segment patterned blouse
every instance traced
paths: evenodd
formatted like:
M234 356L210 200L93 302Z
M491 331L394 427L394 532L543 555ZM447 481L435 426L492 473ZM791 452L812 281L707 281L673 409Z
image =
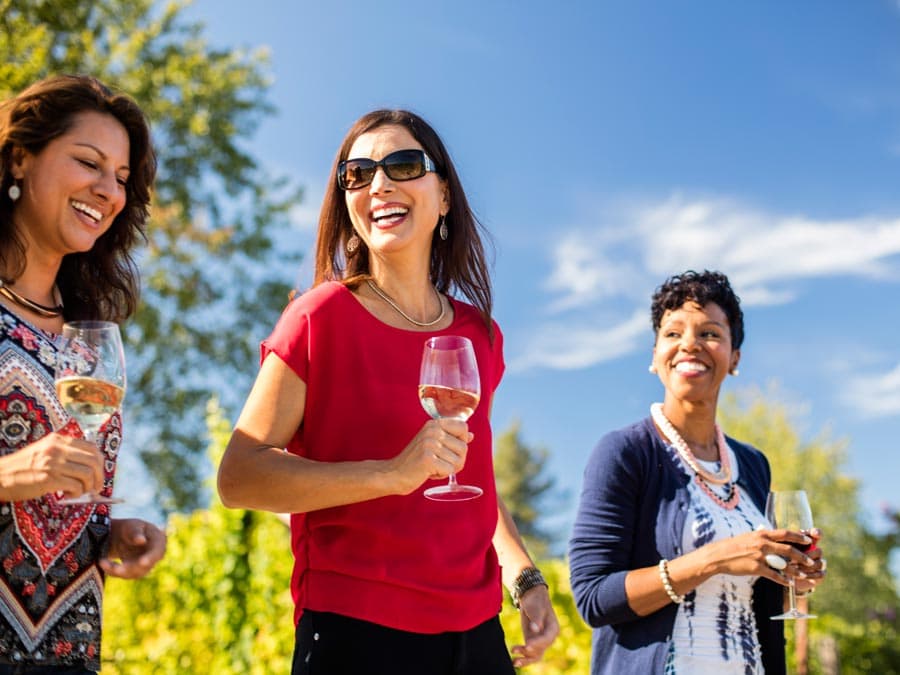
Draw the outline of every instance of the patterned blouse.
M719 574L712 577L687 594L677 613L665 669L666 675L754 675L764 673L752 604L753 586L758 577ZM690 507L681 537L685 554L711 542L728 538L769 525L747 494L740 487L740 501L732 511L718 505L692 479L688 484ZM733 484L737 481L739 467L733 452L729 447ZM724 500L729 486L709 485L711 489ZM683 464L673 446L668 446L676 461L691 477L694 473ZM709 471L718 472L720 467L718 462L699 462Z
M60 505L53 494L19 502L0 502L0 664L77 665L99 671L103 575L96 563L108 544L110 521L108 504ZM11 454L55 430L78 438L83 435L76 422L67 415L55 393L54 372L60 337L42 332L0 305L0 456ZM104 494L111 493L121 435L121 418L117 412L97 435L106 460Z

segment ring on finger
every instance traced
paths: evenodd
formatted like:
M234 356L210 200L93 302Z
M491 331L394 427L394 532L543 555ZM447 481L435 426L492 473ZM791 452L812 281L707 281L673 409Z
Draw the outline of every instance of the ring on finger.
M770 567L775 570L780 571L784 570L787 566L787 562L781 557L777 555L773 554L767 554L765 557L766 564Z

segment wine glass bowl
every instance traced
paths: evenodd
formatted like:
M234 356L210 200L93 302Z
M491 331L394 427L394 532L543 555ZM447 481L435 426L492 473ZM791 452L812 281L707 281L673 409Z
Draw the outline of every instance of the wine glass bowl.
M805 491L801 490L793 491L773 491L769 493L766 506L766 516L773 527L808 533L814 527L812 514ZM814 615L805 613L798 610L796 606L796 598L795 581L793 576L788 576L789 588L789 609L783 613L769 618L776 620L783 620L817 618ZM796 548L804 552L813 549L814 542L807 545L796 543L791 544Z
M99 430L121 406L126 387L124 351L120 332L116 323L102 321L75 321L64 323L62 335L65 342L57 357L55 384L58 397L66 412L77 421L86 440L96 444ZM124 500L90 493L86 493L78 497L59 499L59 504L118 503Z
M433 419L450 418L466 421L474 413L480 398L480 381L474 349L470 340L461 336L440 336L427 339L422 354L418 392L420 401L424 409ZM459 501L477 498L483 494L483 490L476 486L458 484L455 474L450 474L447 484L427 489L424 494L427 498L437 501Z

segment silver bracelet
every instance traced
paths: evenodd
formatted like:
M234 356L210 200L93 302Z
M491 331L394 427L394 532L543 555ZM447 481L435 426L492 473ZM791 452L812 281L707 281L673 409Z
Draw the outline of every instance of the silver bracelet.
M668 560L664 558L660 560L658 567L659 575L664 589L671 600L676 604L682 603L685 597L684 595L679 596L674 591L668 571L667 564Z
M540 571L535 567L527 567L516 577L511 590L511 596L514 607L519 610L521 597L529 590L536 586L541 585L550 588Z

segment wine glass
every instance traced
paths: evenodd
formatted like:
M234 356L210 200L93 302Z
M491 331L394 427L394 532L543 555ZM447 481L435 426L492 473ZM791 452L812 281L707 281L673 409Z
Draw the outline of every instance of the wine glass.
M794 491L773 491L769 493L766 506L766 517L774 527L808 533L813 527L813 519L805 490L800 490ZM817 618L816 616L799 611L796 606L795 578L788 575L789 589L789 609L784 613L769 618L776 620ZM813 547L813 542L807 545L792 543L791 545L805 553Z
M58 356L55 380L57 395L64 408L79 424L87 441L96 444L98 431L120 407L125 393L125 365L123 345L118 325L108 321L73 321L64 324L62 333L65 343ZM91 493L84 493L78 497L58 499L59 504L120 503L124 500Z
M466 421L472 414L480 399L480 381L475 353L471 341L467 338L459 336L438 336L426 340L421 365L418 392L422 406L433 419L444 418L453 418ZM483 494L483 490L475 486L458 484L455 474L451 473L447 485L427 489L424 494L427 498L438 501L459 501L477 498Z

